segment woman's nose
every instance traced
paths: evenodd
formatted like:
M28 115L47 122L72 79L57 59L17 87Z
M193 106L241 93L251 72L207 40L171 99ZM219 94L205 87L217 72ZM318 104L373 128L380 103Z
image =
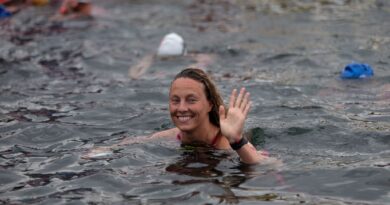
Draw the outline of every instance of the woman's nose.
M185 101L181 101L179 104L178 109L180 111L187 111L188 110L188 106L186 105Z

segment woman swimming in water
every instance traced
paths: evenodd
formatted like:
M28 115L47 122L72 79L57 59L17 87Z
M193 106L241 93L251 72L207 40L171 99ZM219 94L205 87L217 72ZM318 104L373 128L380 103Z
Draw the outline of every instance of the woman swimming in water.
M208 145L218 149L228 150L232 149L236 151L243 163L250 164L255 164L259 163L264 159L268 158L266 152L258 152L254 146L243 136L244 123L251 106L250 95L243 87L239 92L235 89L231 93L229 104L226 110L222 99L214 83L209 76L203 70L196 68L187 68L177 74L171 84L169 95L169 110L172 121L175 127L164 131L158 132L147 138L126 139L118 145L130 144L137 142L144 142L151 139L160 138L177 138L183 145L196 143L200 143ZM99 148L92 151L87 157L94 157L103 155L105 148Z
M243 136L244 123L251 106L250 95L243 87L238 94L235 88L231 94L228 108L226 110L222 99L215 85L211 79L203 70L196 68L188 68L178 73L171 84L169 95L169 109L171 118L176 128L174 128L156 133L151 137L164 137L175 136L180 140L182 144L203 143L218 149L232 149L236 151L240 157L241 161L248 164L256 164L266 157L255 150L257 149Z

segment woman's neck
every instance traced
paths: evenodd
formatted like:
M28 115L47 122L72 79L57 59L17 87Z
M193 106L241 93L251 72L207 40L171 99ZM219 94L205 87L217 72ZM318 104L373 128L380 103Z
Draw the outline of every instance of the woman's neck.
M212 144L216 137L220 131L220 129L214 125L210 123L208 123L207 126L204 126L195 130L191 132L185 132L181 131L182 136L185 142L202 142L208 144Z

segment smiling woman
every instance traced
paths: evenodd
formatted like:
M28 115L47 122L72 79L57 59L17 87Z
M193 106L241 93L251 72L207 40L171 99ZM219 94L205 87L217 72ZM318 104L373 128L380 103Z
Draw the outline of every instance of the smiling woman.
M238 154L242 162L249 164L255 164L266 158L266 156L257 151L255 147L243 136L243 129L245 120L251 106L250 98L250 93L245 91L243 87L238 94L236 89L233 90L231 95L228 109L225 108L223 101L215 85L211 79L203 70L196 68L187 68L176 75L171 85L169 96L169 109L172 120L175 126L175 128L156 133L151 137L165 137L176 136L180 140L182 144L201 143L209 145L217 149L234 149Z
M170 86L169 97L169 110L172 122L176 127L163 131L157 132L150 136L127 139L123 140L120 144L107 147L102 147L96 148L83 157L88 158L110 154L112 148L123 145L135 143L141 143L158 138L176 138L184 145L203 144L217 149L226 150L235 150L243 163L250 164L256 164L270 160L267 152L257 150L246 138L243 134L244 123L251 106L250 93L243 88L238 92L235 88L231 94L228 109L226 109L221 96L212 80L204 71L198 68L186 68L176 75Z

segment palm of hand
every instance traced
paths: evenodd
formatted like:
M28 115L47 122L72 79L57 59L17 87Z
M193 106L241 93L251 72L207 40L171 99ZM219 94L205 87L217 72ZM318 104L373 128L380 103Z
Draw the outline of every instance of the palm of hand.
M250 108L251 103L249 100L249 94L247 91L245 94L245 90L246 89L242 88L238 96L236 97L237 91L234 89L230 97L229 108L226 114L225 109L222 105L219 111L220 117L221 133L229 140L230 144L241 138L245 120Z
M228 138L229 142L233 142L238 138L239 138L242 132L244 124L245 118L245 117L241 110L237 108L232 108L230 109L229 109L225 119L220 119L221 130L222 134Z

